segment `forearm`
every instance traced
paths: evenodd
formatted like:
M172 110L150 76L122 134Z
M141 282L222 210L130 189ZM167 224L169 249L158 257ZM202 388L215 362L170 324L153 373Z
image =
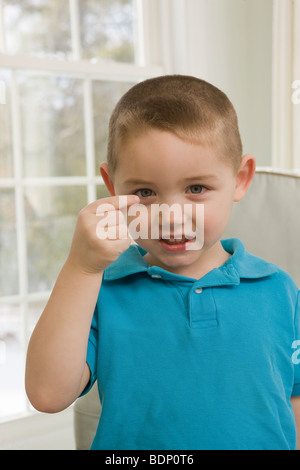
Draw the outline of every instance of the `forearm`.
M293 397L291 400L292 405L295 417L296 428L297 436L297 450L300 450L300 398L298 395L297 397Z
M102 280L102 274L90 274L84 273L74 267L68 259L58 278L48 303L34 331L30 341L27 355L26 374L26 388L28 396L34 407L41 411L56 412L66 408L74 401L81 392L88 380L86 362L86 354L90 327Z
M130 237L117 239L98 236L98 225L100 220L105 218L105 213L110 212L116 216L111 220L116 220L121 210L125 210L130 206L139 202L139 198L135 196L127 196L124 203L124 198L116 197L101 200L104 215L98 211L100 201L96 201L80 211L71 246L69 256L58 278L48 303L34 331L30 341L27 355L26 374L26 388L27 394L33 406L41 411L56 412L63 410L71 404L81 392L89 380L89 372L86 363L87 344L93 315L102 281L104 270L114 262L130 245ZM112 227L122 235L127 227L122 217L120 222Z

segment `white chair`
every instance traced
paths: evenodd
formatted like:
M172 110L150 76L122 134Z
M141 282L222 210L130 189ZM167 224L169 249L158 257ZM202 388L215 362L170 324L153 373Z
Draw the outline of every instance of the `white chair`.
M263 170L259 170L256 174L245 198L234 206L231 220L223 238L237 237L242 240L247 250L251 253L275 264L288 272L300 288L300 180L300 176L292 173L283 173Z
M223 238L229 238L236 237L241 239L248 251L269 261L276 264L289 273L300 288L300 176L292 174L258 170L245 198L234 206L230 223ZM101 408L96 385L87 395L77 400L74 409L74 419L76 448L80 450L89 449L95 434L101 412Z
M89 450L96 432L101 412L101 406L98 393L97 382L87 395L78 399L75 404L74 409L74 422L75 444L77 450Z

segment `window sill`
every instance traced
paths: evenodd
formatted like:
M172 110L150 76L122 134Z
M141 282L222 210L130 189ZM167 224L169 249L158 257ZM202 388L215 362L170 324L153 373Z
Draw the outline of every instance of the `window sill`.
M74 434L73 427L73 408L71 407L66 410L55 415L49 415L38 413L33 413L4 422L0 423L0 450L75 450Z

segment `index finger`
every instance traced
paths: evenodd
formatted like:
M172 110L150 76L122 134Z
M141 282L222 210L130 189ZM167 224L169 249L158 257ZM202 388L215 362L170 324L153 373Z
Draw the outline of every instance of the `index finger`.
M140 198L135 195L127 195L123 196L115 196L98 200L94 203L97 215L100 215L106 212L117 210L123 210L128 208L131 206L140 202Z

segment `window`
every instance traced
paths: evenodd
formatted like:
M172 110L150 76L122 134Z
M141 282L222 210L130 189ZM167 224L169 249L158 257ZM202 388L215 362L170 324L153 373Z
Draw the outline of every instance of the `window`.
M24 391L24 364L29 337L46 303L57 276L67 255L78 212L87 204L106 195L106 191L99 173L99 164L105 159L108 120L114 105L123 93L139 80L163 73L162 66L151 63L149 57L153 57L143 20L153 6L153 0L44 0L0 0L0 241L0 420L31 410Z

